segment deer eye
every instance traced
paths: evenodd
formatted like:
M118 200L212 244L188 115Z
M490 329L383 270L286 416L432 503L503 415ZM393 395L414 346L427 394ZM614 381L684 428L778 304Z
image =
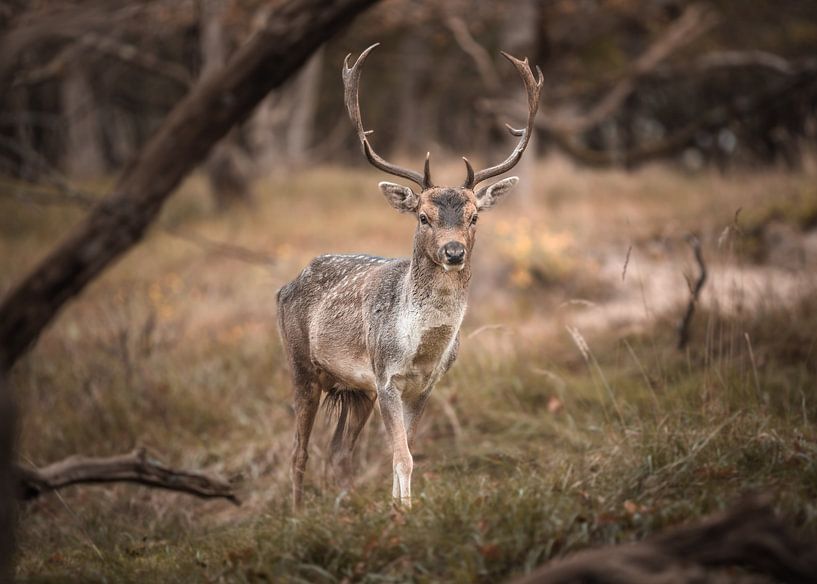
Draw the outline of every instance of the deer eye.
M429 225L429 221L427 216L423 213L422 212L419 216L420 223L424 225Z
M472 226L477 224L478 219L478 215L476 214L474 214L471 219L470 223Z

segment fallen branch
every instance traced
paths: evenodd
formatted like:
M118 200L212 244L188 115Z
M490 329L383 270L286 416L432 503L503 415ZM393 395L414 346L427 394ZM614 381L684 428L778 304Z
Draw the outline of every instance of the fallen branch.
M679 527L641 542L579 552L561 560L552 561L514 584L563 584L585 582L600 584L645 584L709 582L743 582L740 578L726 580L716 577L713 571L741 567L781 582L804 584L817 581L817 543L805 540L775 514L768 499L756 497L743 502L730 511L716 515L693 525Z
M201 498L224 498L237 505L241 504L231 485L222 479L191 471L183 471L170 468L148 458L145 449L137 449L127 454L98 458L74 456L40 469L24 466L17 467L21 490L20 494L24 500L30 500L71 485L93 483L129 482L191 494Z
M699 238L695 235L688 235L687 240L694 251L694 256L699 268L699 276L694 285L690 285L690 298L685 312L678 325L678 349L681 350L685 349L689 340L691 321L702 289L707 279L707 271L705 262L703 256Z

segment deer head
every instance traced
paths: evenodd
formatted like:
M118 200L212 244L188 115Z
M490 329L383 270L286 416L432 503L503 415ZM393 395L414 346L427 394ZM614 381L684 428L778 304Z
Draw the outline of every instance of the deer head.
M502 51L503 56L513 64L523 80L528 96L529 116L525 129L515 129L506 124L511 135L519 137L517 145L506 161L475 173L467 158L463 157L466 167L466 178L461 186L454 187L436 186L431 179L430 166L430 153L426 155L423 173L407 169L386 161L373 150L368 137L372 132L364 129L361 118L358 93L362 66L369 54L380 43L376 43L363 51L353 65L349 67L350 53L345 60L342 74L345 88L345 104L363 147L364 153L371 164L384 172L410 180L420 186L420 193L409 187L391 182L380 182L379 186L387 200L397 211L416 214L418 224L415 234L415 251L421 250L427 257L446 271L459 271L467 264L473 246L479 212L491 208L519 182L517 177L506 178L477 190L478 184L508 171L518 163L530 139L544 77L539 67L535 78L526 58L523 62Z

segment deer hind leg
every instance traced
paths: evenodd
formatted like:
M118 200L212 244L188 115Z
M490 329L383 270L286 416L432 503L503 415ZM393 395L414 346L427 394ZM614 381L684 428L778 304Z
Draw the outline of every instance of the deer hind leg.
M372 397L365 391L354 389L337 389L331 391L324 402L339 409L337 425L330 446L330 460L337 482L344 488L349 488L352 482L354 449L361 433L372 412L376 396Z
M292 460L293 509L297 510L301 508L303 496L303 482L308 456L308 444L320 402L321 389L316 380L300 381L296 375L294 405L295 420L296 424Z
M393 454L393 487L392 496L407 508L411 508L411 476L413 468L413 459L408 446L408 440L404 418L403 404L400 392L389 383L379 394L381 411L385 427L391 443Z

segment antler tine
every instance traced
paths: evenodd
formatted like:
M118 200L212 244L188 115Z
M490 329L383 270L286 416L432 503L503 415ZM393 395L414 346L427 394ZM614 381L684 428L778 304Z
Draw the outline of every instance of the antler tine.
M380 44L375 43L362 52L353 65L349 68L350 52L345 59L342 74L345 90L345 102L348 113L363 146L366 157L373 166L387 173L405 178L416 183L424 190L432 186L429 167L429 155L427 155L423 174L389 163L375 152L369 142L368 137L372 132L364 129L361 117L359 103L359 84L363 64L371 51Z
M473 188L474 184L474 171L472 166L469 161L466 157L462 157L463 160L466 166L466 173L467 171L466 179L463 186L469 188Z
M469 163L466 160L467 170L467 177L463 186L472 189L480 182L508 171L518 163L529 142L533 130L535 117L538 109L540 94L544 81L544 77L540 67L536 67L537 74L535 78L527 58L522 61L504 52L500 53L512 63L520 75L527 91L529 113L526 127L522 129L515 129L506 124L508 131L514 136L520 137L519 142L509 157L501 163L489 168L474 173Z

